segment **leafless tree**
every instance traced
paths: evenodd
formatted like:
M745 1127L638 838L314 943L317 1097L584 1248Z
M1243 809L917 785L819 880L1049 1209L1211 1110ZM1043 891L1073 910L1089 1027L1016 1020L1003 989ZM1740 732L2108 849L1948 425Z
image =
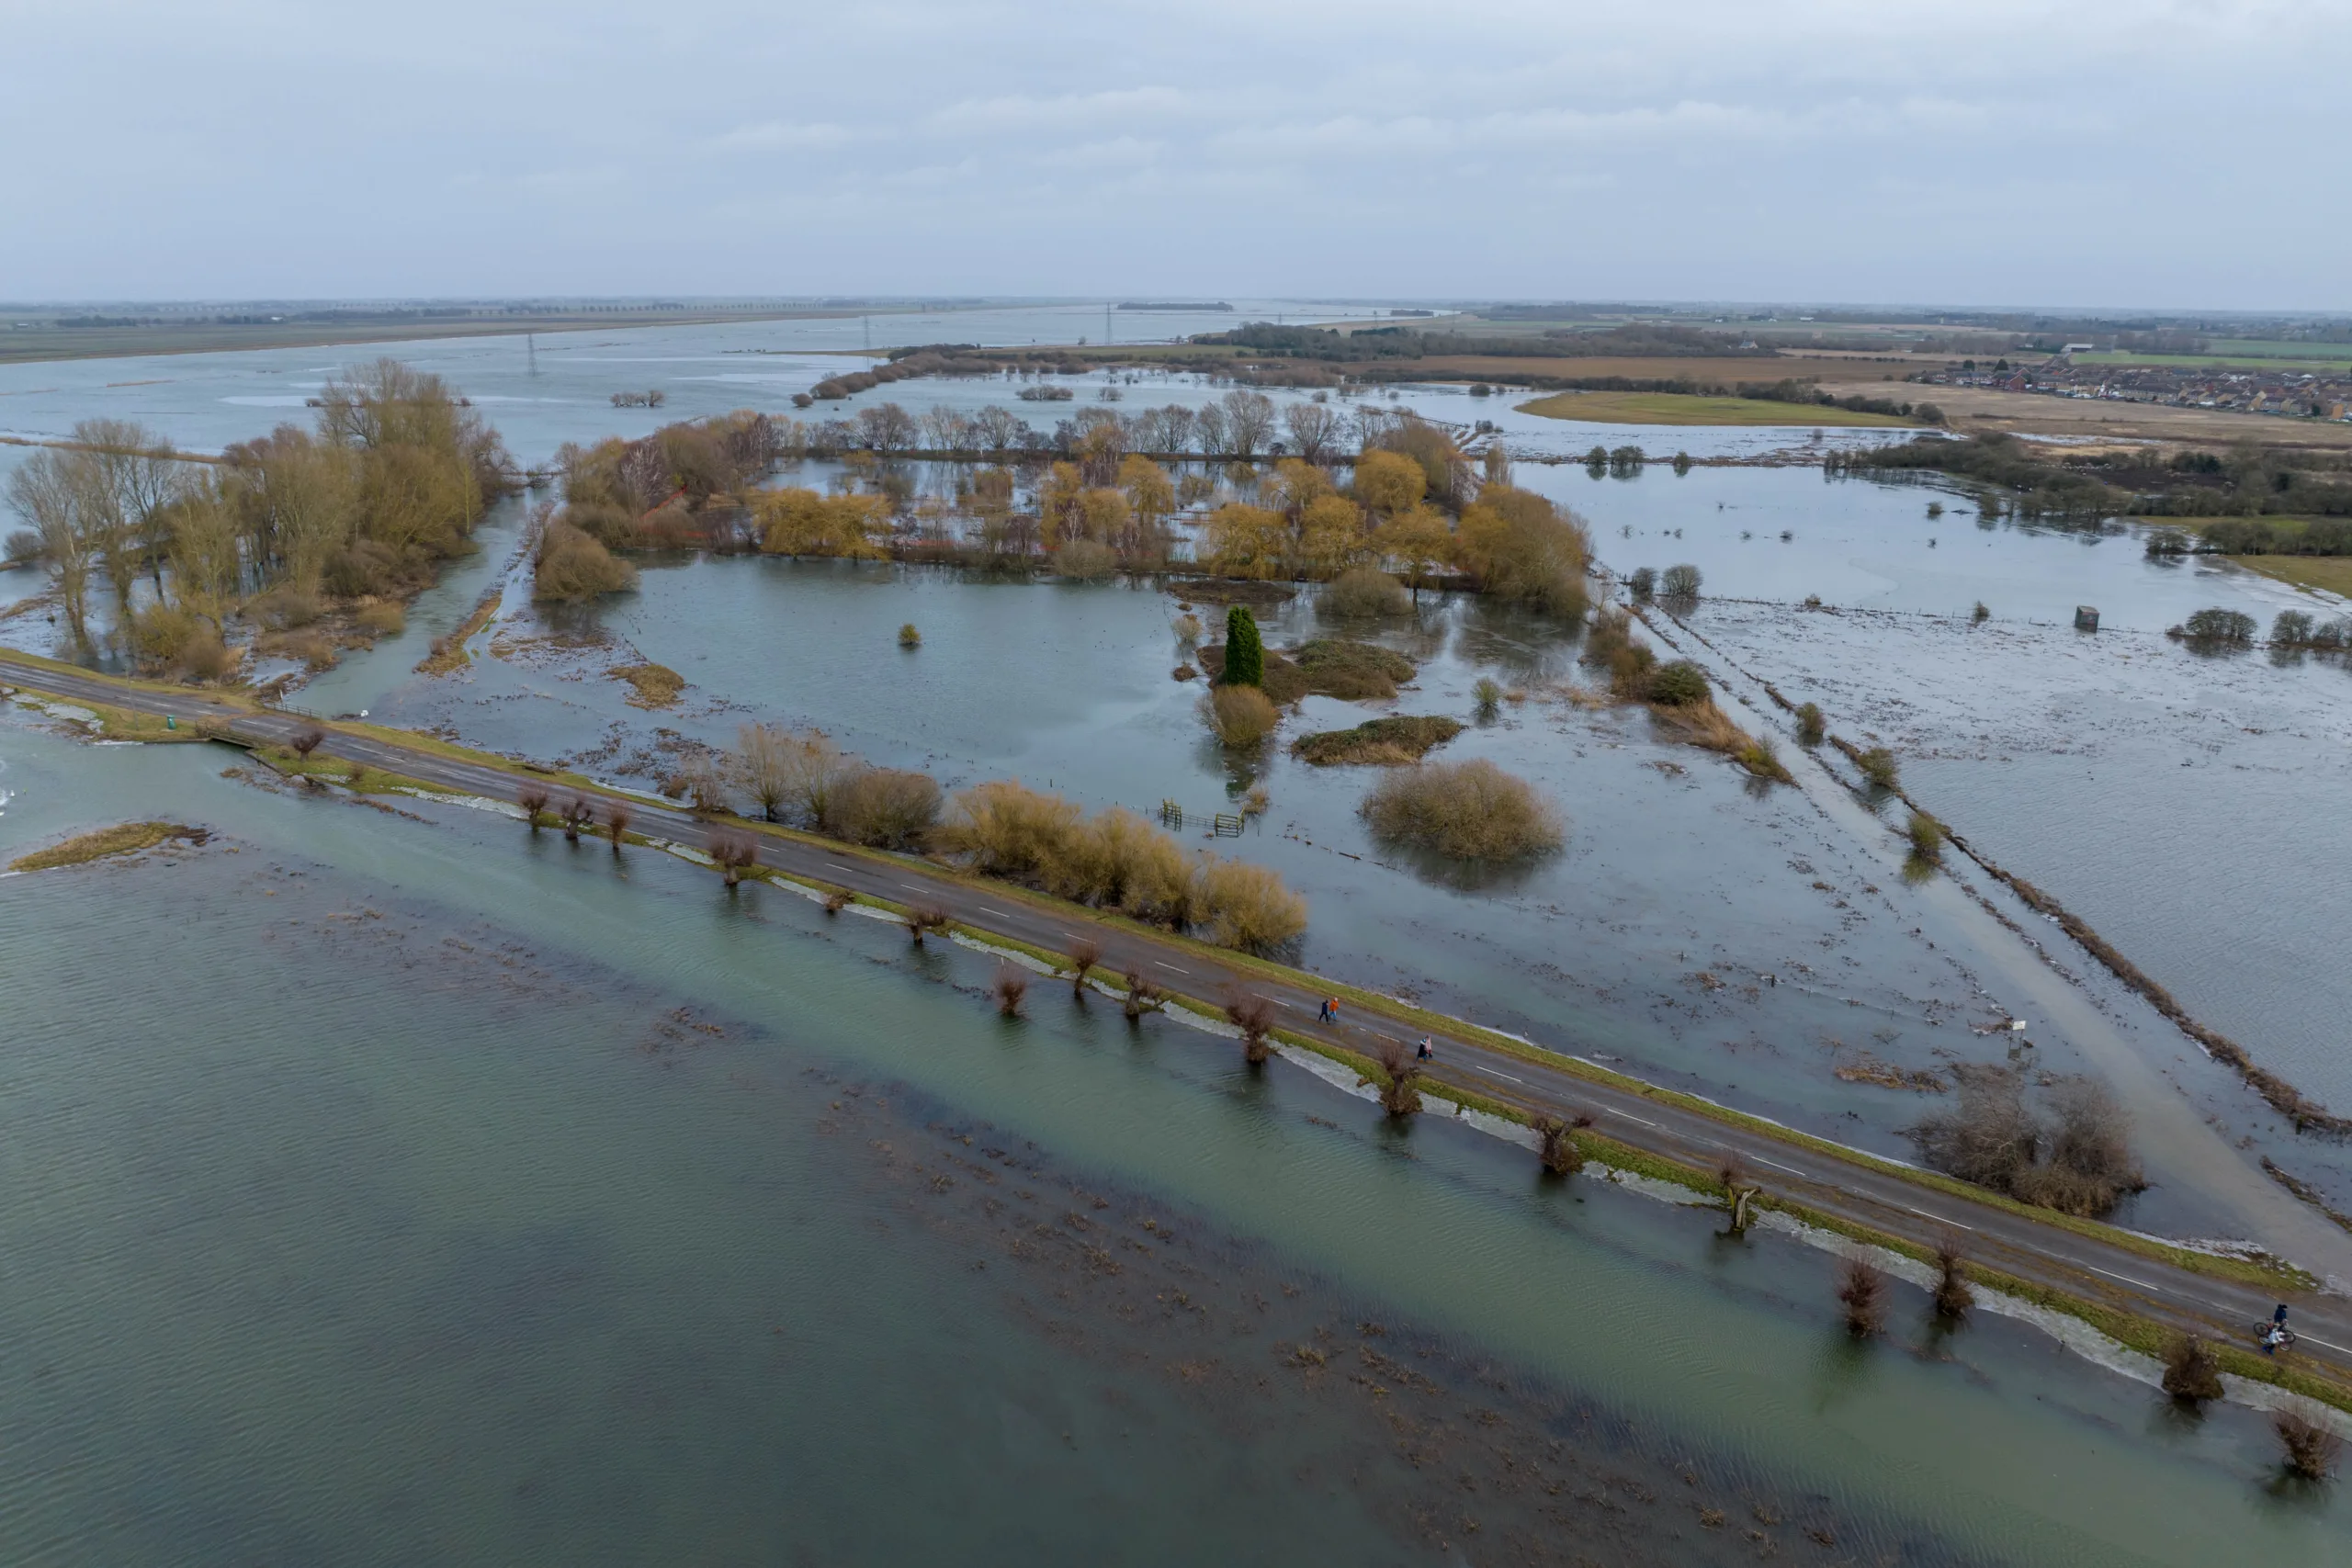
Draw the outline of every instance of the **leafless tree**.
M1295 455L1309 463L1321 466L1335 455L1341 434L1341 421L1328 405L1306 402L1293 403L1283 412L1283 422L1291 436Z
M903 407L893 402L885 402L860 411L857 421L859 436L862 442L879 455L888 457L911 448L918 432L917 423Z
M915 946L922 946L927 931L945 928L951 919L947 910L936 905L924 903L909 906L902 919Z
M1240 1031L1246 1061L1252 1066L1263 1065L1271 1056L1272 1049L1269 1036L1274 1025L1275 1010L1272 1001L1260 995L1244 995L1230 998L1224 1005L1227 1017Z
M325 739L324 732L316 726L306 726L297 731L288 743L290 749L300 758L306 761L311 755Z
M1887 1289L1885 1274L1865 1258L1849 1258L1839 1269L1837 1298L1844 1308L1847 1328L1858 1337L1878 1334L1883 1329Z
M1161 993L1159 987L1143 976L1139 970L1130 966L1122 977L1125 992L1124 1009L1125 1016L1131 1021L1138 1020L1143 1013L1159 1006Z
M737 886L745 870L758 863L757 843L747 835L733 833L716 833L709 838L707 848L713 862L722 872L725 885L730 888Z
M1423 1072L1421 1065L1400 1040L1389 1039L1381 1043L1379 1060L1388 1080L1382 1092L1381 1102L1390 1117L1400 1119L1418 1113L1423 1107L1417 1084Z
M2286 1468L2293 1474L2308 1481L2324 1481L2334 1472L2344 1444L2340 1436L2332 1428L2301 1411L2290 1408L2278 1410L2274 1416L2273 1427L2282 1445Z
M1067 952L1072 969L1072 983L1075 995L1083 998L1089 975L1101 960L1101 947L1092 939L1081 937L1073 940Z
M1947 1232L1939 1240L1936 1255L1939 1274L1934 1298L1937 1310L1942 1316L1954 1321L1964 1319L1974 1304L1973 1292L1965 1277L1963 1267L1965 1260L1959 1235Z
M526 784L517 790L515 798L518 806L525 813L526 820L533 833L537 833L540 825L540 817L548 805L550 797L548 790L536 784Z
M1555 1116L1538 1116L1532 1124L1541 1140L1540 1159L1544 1169L1557 1175L1570 1175L1582 1169L1586 1162L1582 1150L1573 1136L1570 1122ZM1589 1122L1589 1117L1579 1117L1579 1122Z
M2176 1400L2191 1406L2223 1397L2225 1392L2217 1360L2210 1346L2197 1336L2185 1334L2176 1337L2168 1346L2162 1381L2163 1389Z
M1028 978L1023 971L1009 964L1001 964L999 969L991 988L1001 1015L1007 1018L1017 1018L1028 987Z

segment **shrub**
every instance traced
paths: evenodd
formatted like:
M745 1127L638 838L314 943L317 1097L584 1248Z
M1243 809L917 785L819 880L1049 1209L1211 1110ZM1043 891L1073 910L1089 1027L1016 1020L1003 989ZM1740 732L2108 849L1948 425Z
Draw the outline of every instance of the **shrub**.
M1581 1170L1586 1162L1582 1150L1574 1137L1570 1123L1556 1117L1538 1116L1532 1124L1540 1140L1540 1160L1544 1169L1555 1175L1570 1175Z
M1272 1050L1269 1036L1274 1023L1273 1004L1264 997L1252 995L1227 999L1225 1007L1227 1018L1239 1030L1246 1061L1252 1066L1262 1065L1271 1057Z
M405 627L405 610L399 603L385 601L365 606L355 615L356 625L377 635L392 636L400 634Z
M1281 946L1303 932L1308 920L1306 901L1287 889L1274 871L1254 864L1209 857L1204 860L1194 877L1193 917L1212 943L1243 952L1259 953Z
M1196 643L1204 631L1204 625L1196 615L1186 613L1176 617L1172 624L1172 629L1181 642L1188 644Z
M899 646L903 649L910 649L919 648L922 644L922 635L914 623L904 623L899 629L897 639Z
M2183 626L2171 628L2172 634L2196 643L2218 646L2248 646L2253 640L2257 626L2252 616L2238 611L2214 607L2198 611L2190 615Z
M1346 617L1370 617L1406 615L1412 610L1412 600L1397 578L1372 567L1357 567L1341 573L1320 596L1317 608L1329 615Z
M1838 1272L1836 1296L1843 1308L1847 1329L1857 1337L1878 1334L1883 1325L1887 1288L1885 1275L1872 1263L1861 1258L1847 1258Z
M1502 686L1491 677L1481 677L1474 687L1473 694L1477 716L1483 720L1491 720L1496 715L1504 694Z
M1064 543L1053 555L1054 569L1059 576L1077 580L1096 581L1110 578L1116 570L1118 562L1116 553L1108 546L1091 539L1080 538Z
M2129 1152L2126 1117L2103 1088L2084 1077L2058 1079L2047 1089L2048 1110L2039 1111L2028 1103L2024 1076L2016 1068L1982 1064L1956 1067L1961 1089L1955 1109L1926 1119L1908 1131L1932 1167L2030 1203L2072 1214L2095 1216L2109 1211L2120 1198L2146 1185Z
M0 559L12 564L29 564L42 559L48 552L46 543L41 535L32 529L19 529L7 534L4 546L0 544Z
M1668 567L1659 579L1659 592L1662 596L1670 599L1689 601L1698 598L1702 580L1701 572L1695 565L1684 563Z
M631 807L624 802L613 801L606 807L605 815L607 831L615 856L618 856L628 829L634 817Z
M1227 747L1242 748L1257 744L1274 729L1279 721L1279 710L1256 684L1226 684L1216 686L1204 695L1197 705L1203 720Z
M1821 710L1815 703L1806 702L1797 709L1797 737L1801 744L1808 747L1818 746L1826 736L1826 722Z
M1609 675L1612 694L1623 699L1632 699L1645 690L1649 672L1657 663L1656 654L1646 644L1634 639L1632 616L1623 610L1606 610L1594 618L1586 635L1581 659L1584 663Z
M2268 639L2275 646L2300 648L2310 646L2313 640L2314 618L2308 613L2296 610L2281 611L2275 620Z
M1015 781L986 781L956 795L938 835L940 846L985 874L1018 879L1042 879L1048 867L1064 859L1082 816L1080 807L1059 796L1029 790Z
M614 558L605 545L560 517L546 524L537 548L534 571L533 599L542 602L577 602L633 588L638 578L634 568Z
M923 945L926 931L946 928L950 921L949 912L935 904L919 903L908 907L902 918L902 922L910 933L912 943L918 946Z
M1648 677L1646 694L1649 701L1667 705L1682 706L1707 701L1710 687L1703 672L1698 665L1689 660L1676 660L1657 667Z
M822 823L826 830L853 843L902 850L919 843L939 819L943 795L936 781L922 772L866 767L850 770L834 783L827 797Z
M1024 972L1009 964L1001 964L999 969L990 989L997 1001L1001 1015L1007 1018L1017 1018L1028 987L1028 978Z
M2194 1335L2176 1335L2165 1354L2162 1385L2165 1393L2183 1404L2195 1404L2223 1397L2226 1392L2221 1379L2218 1362L2209 1344Z
M1388 1038L1381 1043L1380 1063L1387 1080L1382 1089L1381 1103L1390 1118L1402 1119L1417 1113L1423 1108L1417 1083L1424 1069L1401 1041Z
M757 863L757 843L746 835L736 833L714 833L707 841L707 851L714 863L723 874L724 885L730 888L738 885L745 869Z
M1893 752L1884 747L1876 747L1860 751L1854 756L1854 760L1864 779L1871 784L1886 789L1895 788L1899 780L1899 765Z
M1653 600L1657 592L1657 573L1653 568L1642 567L1631 573L1626 581L1632 596L1635 602L1647 604Z
M516 803L523 811L533 834L538 830L541 814L546 810L550 799L549 794L545 788L533 784L526 784L516 791Z
M1083 998L1090 972L1101 962L1102 951L1098 943L1090 938L1079 937L1072 939L1068 950L1074 994Z
M1237 604L1227 607L1227 636L1220 682L1227 685L1256 687L1262 683L1264 664L1262 642L1253 615L1247 605Z
M1559 814L1525 782L1482 759L1456 763L1422 763L1393 772L1373 789L1358 809L1378 838L1465 861L1500 863L1526 859L1557 851L1564 838Z
M1957 1237L1948 1234L1939 1240L1936 1255L1939 1277L1934 1295L1935 1309L1944 1317L1956 1321L1964 1318L1974 1304L1974 1296L1963 1272L1964 1257Z
M288 742L290 749L300 758L306 761L325 739L323 731L315 726L305 726L295 733ZM545 794L541 792L541 804L545 801Z
M2298 1477L2313 1482L2325 1480L2334 1472L2344 1444L2340 1436L2333 1429L2296 1409L2282 1409L2274 1414L2273 1427L2281 1444L2286 1469Z
M1982 624L1990 618L1991 613L1988 606L1980 600L1974 604L1972 613L1972 622Z
M1943 846L1947 838L1946 830L1937 819L1924 812L1914 810L1910 815L1906 829L1912 854L1931 864L1940 863Z
M322 615L322 607L317 596L288 585L278 587L260 595L246 605L247 614L265 628L274 631L284 631L310 625Z

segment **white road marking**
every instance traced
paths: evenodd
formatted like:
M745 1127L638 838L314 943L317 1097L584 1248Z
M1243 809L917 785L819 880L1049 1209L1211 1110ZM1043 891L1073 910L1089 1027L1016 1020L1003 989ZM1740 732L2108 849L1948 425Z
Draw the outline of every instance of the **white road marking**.
M824 863L833 869L843 871L850 871L854 869L839 863L832 863L829 862Z
M1634 1121L1640 1124L1657 1129L1657 1124L1629 1113L1622 1112L1616 1112L1625 1119Z
M2132 1285L2136 1288L2154 1293L2160 1293L2157 1287L2146 1283L2092 1265L2083 1265L2105 1276Z
M2306 1333L2298 1333L2297 1338L2301 1341L2306 1341L2337 1352L2341 1354L2352 1355L2352 1351L2348 1351L2342 1348L2319 1339Z
M1973 1232L1975 1227L1905 1204L1898 1204L1913 1213L1965 1230Z
M1192 973L1178 966L1160 961L1154 961L1157 966L1180 974L1188 975Z
M1806 1173L1759 1156L1749 1156L1758 1163L1767 1165L1789 1173L1804 1177Z
M1488 1076L1503 1078L1513 1083L1524 1085L1527 1080L1490 1068L1484 1069Z
M1005 915L1001 911L986 907L978 907L982 913L1004 919L1008 919L1012 918Z

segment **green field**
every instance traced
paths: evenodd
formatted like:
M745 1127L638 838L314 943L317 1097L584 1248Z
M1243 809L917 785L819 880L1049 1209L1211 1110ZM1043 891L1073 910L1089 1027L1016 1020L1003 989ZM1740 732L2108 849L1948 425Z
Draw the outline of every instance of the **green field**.
M2322 590L2352 600L2352 558L2290 555L2259 555L2225 558L2247 570L2301 588Z
M1832 407L1722 396L1640 392L1564 392L1517 405L1518 412L1558 419L1589 423L1666 425L1825 426L1911 427L1919 422L1894 416L1854 412Z

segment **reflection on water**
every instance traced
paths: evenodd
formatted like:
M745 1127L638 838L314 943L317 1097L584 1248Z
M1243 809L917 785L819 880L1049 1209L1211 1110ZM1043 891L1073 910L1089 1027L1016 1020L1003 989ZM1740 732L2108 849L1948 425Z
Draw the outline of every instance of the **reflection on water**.
M23 1560L676 1561L718 1557L1432 1560L1529 1540L1536 1559L1749 1562L1762 1547L1809 1560L2323 1562L2346 1547L2333 1499L2274 1504L2260 1423L2227 1409L2187 1428L2156 1418L2157 1397L1995 1318L1939 1337L1916 1293L1899 1293L1892 1339L1856 1348L1831 1328L1826 1258L1587 1181L1544 1184L1522 1152L1427 1121L1404 1132L1285 1066L1253 1075L1225 1043L1046 990L1010 1025L981 997L988 962L754 887L729 898L704 874L434 807L424 821L222 780L206 749L92 750L0 728L23 799L0 824L14 837L166 809L223 829L209 850L0 882L0 938L13 956L6 1137L17 1179L6 1224L10 1535Z

